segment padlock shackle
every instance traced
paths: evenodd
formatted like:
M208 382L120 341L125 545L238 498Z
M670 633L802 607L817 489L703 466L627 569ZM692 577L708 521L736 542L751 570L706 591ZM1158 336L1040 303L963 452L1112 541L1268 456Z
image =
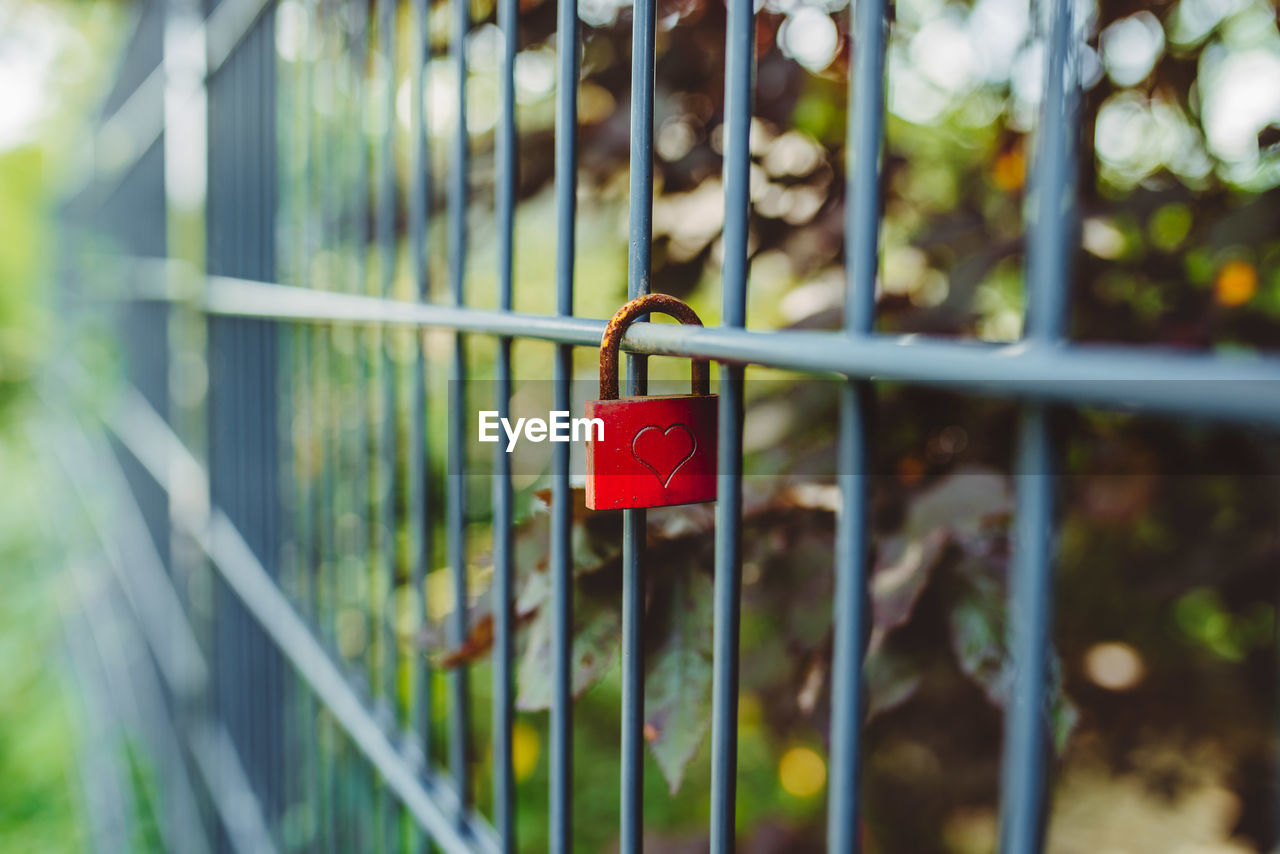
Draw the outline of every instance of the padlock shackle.
M691 307L677 298L666 294L652 293L635 298L620 308L607 325L601 342L599 400L616 400L619 396L619 356L622 338L627 328L640 316L654 312L666 314L686 325L703 326L701 321ZM691 381L693 394L705 396L710 394L710 369L708 360L696 360L692 362Z

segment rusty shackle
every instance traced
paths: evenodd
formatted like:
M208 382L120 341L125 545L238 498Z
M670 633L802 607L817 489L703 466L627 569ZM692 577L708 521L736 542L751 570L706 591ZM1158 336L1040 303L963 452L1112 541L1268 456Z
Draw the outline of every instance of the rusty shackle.
M659 293L653 293L635 298L620 308L607 325L601 343L599 396L600 400L617 400L619 395L619 372L618 368L621 340L626 330L637 317L654 312L666 314L686 325L703 326L701 321L691 307L676 297ZM691 375L692 393L696 395L708 395L710 391L710 370L708 361L694 359L692 363Z

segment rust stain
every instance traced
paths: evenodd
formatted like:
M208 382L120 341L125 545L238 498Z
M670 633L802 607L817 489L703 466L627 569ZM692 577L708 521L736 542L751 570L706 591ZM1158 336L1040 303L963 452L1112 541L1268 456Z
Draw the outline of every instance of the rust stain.
M635 298L620 308L607 325L602 339L600 351L600 389L599 396L601 400L613 400L619 397L619 358L621 341L626 330L636 318L648 313L657 312L669 315L686 325L702 326L702 322L692 308L678 298L666 294L654 293ZM692 381L693 393L697 395L708 395L710 387L710 375L709 362L705 360L694 360L692 364Z

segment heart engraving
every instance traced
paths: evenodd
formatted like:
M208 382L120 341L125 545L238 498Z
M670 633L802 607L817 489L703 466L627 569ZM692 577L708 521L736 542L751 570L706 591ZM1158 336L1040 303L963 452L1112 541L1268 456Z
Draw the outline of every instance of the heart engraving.
M663 429L655 424L642 427L635 435L632 444L632 453L636 460L653 472L665 489L677 471L694 456L697 446L694 434L687 426L677 423Z

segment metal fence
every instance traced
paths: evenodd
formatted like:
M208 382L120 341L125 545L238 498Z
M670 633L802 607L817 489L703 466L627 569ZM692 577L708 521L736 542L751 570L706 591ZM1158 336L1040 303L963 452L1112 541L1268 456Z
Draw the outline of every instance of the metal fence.
M470 180L467 117L469 4L451 5L457 112L446 175L432 175L422 91L429 0L315 0L297 5L318 35L300 76L277 60L277 5L259 0L214 0L205 6L145 2L96 136L97 172L68 209L68 220L110 238L127 298L113 304L130 389L107 423L114 450L68 444L68 468L119 480L138 508L124 514L146 528L103 529L118 546L119 582L153 663L181 759L162 774L171 808L161 823L170 850L515 850L512 771L513 497L506 455L495 454L492 503L494 627L492 780L473 780L473 711L467 667L433 682L426 661L403 645L396 608L422 611L437 529L452 576L451 645L468 637L468 498L465 474L431 471L429 413L446 413L449 459L462 465L468 336L497 340L495 409L507 414L513 340L554 343L558 409L568 409L573 349L598 347L605 320L573 316L579 60L576 5L559 0L557 18L555 314L531 315L512 311L517 148L514 83L518 0L498 0L500 91L495 160L498 300L495 310L465 305ZM720 364L719 479L716 511L710 840L713 852L734 851L742 496L742 379L749 364L842 377L840 452L828 850L859 851L862 670L867 624L869 415L875 380L945 386L1013 398L1021 404L1009 643L1016 676L1006 722L1000 823L1002 852L1040 851L1046 810L1054 475L1046 409L1057 404L1136 407L1170 414L1280 425L1280 396L1257 393L1257 383L1280 379L1280 362L1072 345L1065 339L1066 293L1078 226L1074 208L1080 29L1070 0L1045 0L1046 82L1031 175L1025 340L1001 346L872 334L879 231L887 2L858 0L854 13L847 156L845 330L762 332L745 329L755 23L752 0L727 0L722 324L698 329L640 323L626 333L629 391L644 390L646 355L712 358ZM549 803L550 850L570 851L573 826L569 452L559 445L553 459L550 558L554 610ZM644 511L623 511L621 851L640 852L642 833ZM631 89L629 297L651 289L656 0L635 0ZM411 146L400 152L390 128L366 146L360 123L369 104L395 113L395 36L409 31ZM447 184L448 301L432 301L427 279L431 181ZM426 379L425 328L452 331L448 400L433 393ZM306 87L345 87L356 112L320 116ZM403 215L413 294L396 291L397 219ZM396 158L408 164L408 195L397 199ZM284 170L297 170L300 196L280 193ZM480 785L493 792L489 816L474 805Z

